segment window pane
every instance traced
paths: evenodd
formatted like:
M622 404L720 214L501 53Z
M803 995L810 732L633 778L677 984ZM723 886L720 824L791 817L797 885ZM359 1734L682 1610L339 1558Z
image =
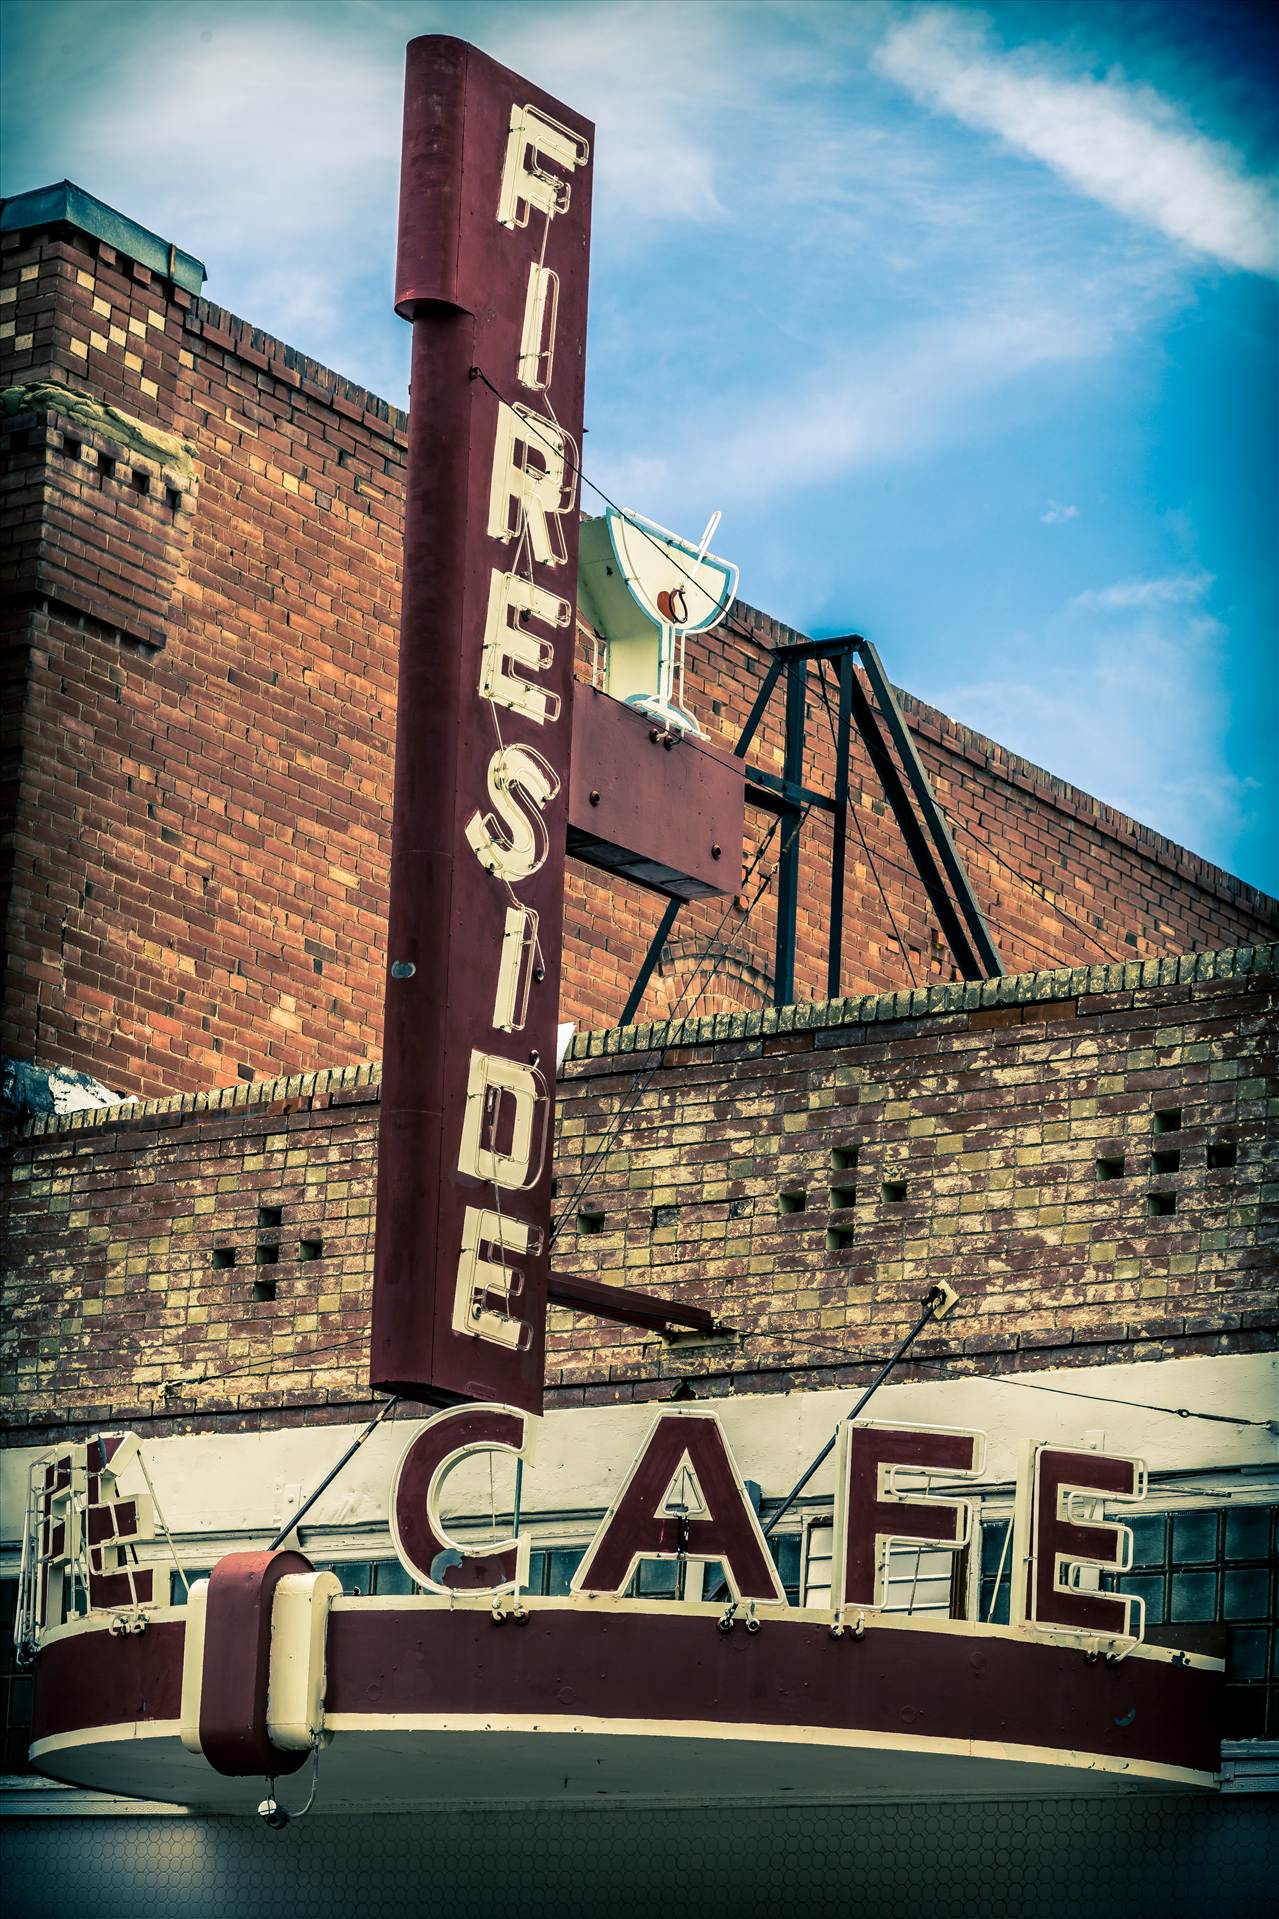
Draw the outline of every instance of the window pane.
M1262 1560L1268 1556L1271 1510L1267 1507L1251 1507L1228 1512L1226 1522L1226 1557L1230 1560Z
M1146 1515L1129 1520L1133 1536L1133 1565L1139 1568L1160 1566L1164 1563L1166 1547L1166 1517L1162 1515Z
M534 1550L529 1553L528 1588L530 1593L540 1595L546 1592L547 1553L540 1550Z
M584 1556L585 1548L551 1549L548 1555L548 1573L545 1591L549 1596L563 1596L569 1593L571 1580Z
M1216 1574L1209 1572L1179 1572L1174 1575L1172 1581L1171 1619L1175 1621L1210 1621L1216 1617Z
M1003 1555L1008 1522L1001 1521L983 1526L981 1538L981 1568L983 1575L996 1573Z
M1266 1673L1267 1629L1263 1628L1235 1628L1229 1635L1226 1675L1233 1681L1265 1679Z
M375 1567L376 1583L376 1592L380 1595L411 1594L418 1589L406 1570L396 1559L378 1562Z
M1217 1511L1177 1513L1173 1517L1173 1563L1177 1565L1210 1562L1217 1556Z
M995 1583L993 1578L983 1580L981 1594L981 1619L990 1623L1007 1624L1009 1620L1009 1583L1006 1576L1000 1584L993 1614L991 1610L991 1602L995 1589Z
M1265 1619L1268 1609L1269 1571L1264 1568L1229 1571L1224 1576L1224 1594L1223 1617L1229 1620L1242 1619Z
M1164 1624L1164 1579L1162 1575L1135 1576L1130 1574L1123 1576L1118 1588L1125 1594L1132 1594L1145 1600L1146 1608L1146 1624L1152 1627Z
M643 1561L638 1568L633 1588L637 1596L675 1598L677 1590L678 1563L674 1561Z
M170 1573L170 1605L181 1606L187 1603L187 1588L180 1574L175 1570ZM209 1569L202 1568L197 1570L186 1569L187 1579L192 1586L199 1580L209 1577Z
M335 1564L332 1568L341 1581L344 1594L356 1596L368 1594L371 1590L372 1568L369 1562L347 1562Z
M773 1535L769 1540L772 1555L788 1597L793 1603L797 1603L800 1572L801 1535ZM703 1591L715 1590L709 1578L704 1581Z

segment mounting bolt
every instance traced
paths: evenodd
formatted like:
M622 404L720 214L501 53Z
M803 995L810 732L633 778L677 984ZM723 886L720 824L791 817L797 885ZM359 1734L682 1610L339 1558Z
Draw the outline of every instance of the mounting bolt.
M722 855L722 848L718 843L714 843L711 848L712 858L718 860Z
M599 791L592 789L588 796L590 806L597 806L600 804L601 796Z

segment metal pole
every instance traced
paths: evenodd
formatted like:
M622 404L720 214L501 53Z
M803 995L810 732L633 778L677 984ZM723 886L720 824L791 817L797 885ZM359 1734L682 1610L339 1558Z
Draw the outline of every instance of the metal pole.
M767 1539L836 1446L843 1426L854 1421L861 1413L872 1397L946 1301L946 1295L940 1287L933 1287L925 1297L920 1317L860 1396L856 1403L792 1488L777 1510L762 1528L762 1536ZM727 1591L726 1581L721 1580L716 1591L703 1596L711 1603L717 1602Z
M619 1025L626 1026L632 1023L641 1005L646 988L659 959L683 902L677 898L670 898L667 903L658 927L653 936L620 1018Z
M785 839L779 859L774 997L774 1005L779 1008L794 1001L795 952L800 860L798 824L803 815L794 810L795 827ZM803 784L804 736L807 662L801 659L787 661L783 777L788 787Z
M827 992L828 999L839 998L842 988L842 947L844 910L851 709L851 685L853 662L851 650L846 650L838 660L838 683L839 691L836 739L835 810L832 821L832 850ZM824 681L825 665L819 661L818 670Z
M299 1509L273 1538L267 1550L275 1551L300 1524L302 1520L366 1440L401 1401L398 1395L390 1398L352 1443Z
M921 1316L899 1345L791 1490L781 1505L762 1529L764 1537L768 1537L836 1446L843 1426L857 1419L871 1398L933 1318L945 1296L935 1287L926 1295Z

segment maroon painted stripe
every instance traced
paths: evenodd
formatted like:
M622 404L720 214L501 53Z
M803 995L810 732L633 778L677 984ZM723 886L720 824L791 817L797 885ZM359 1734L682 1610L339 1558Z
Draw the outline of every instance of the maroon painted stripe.
M144 1634L113 1637L105 1630L74 1635L49 1644L40 1653L35 1667L32 1727L32 1741L108 1725L179 1719L185 1626L178 1620L150 1624Z
M869 1626L862 1642L833 1638L826 1625L766 1621L757 1635L720 1633L711 1618L575 1611L533 1611L525 1624L495 1627L486 1612L335 1612L330 1629L327 1709L342 1714L520 1715L805 1727L1064 1749L1207 1772L1218 1766L1220 1673L1131 1658L1113 1667L1075 1650L1025 1641Z
M330 1616L328 1711L353 1716L390 1714L582 1717L658 1722L817 1728L1068 1750L1211 1773L1219 1763L1220 1673L1131 1658L1112 1668L1073 1649L999 1638L868 1627L861 1643L800 1622L766 1621L757 1635L721 1634L709 1618L533 1611L525 1624L494 1627L488 1613L405 1608L337 1610ZM184 1626L177 1620L154 1625L142 1636L113 1639L103 1632L70 1637L47 1647L37 1662L33 1739L111 1724L178 1719Z

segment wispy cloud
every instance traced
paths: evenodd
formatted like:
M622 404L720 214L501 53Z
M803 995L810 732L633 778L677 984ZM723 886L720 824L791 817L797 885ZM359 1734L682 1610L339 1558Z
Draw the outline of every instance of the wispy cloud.
M1177 842L1226 864L1234 838L1265 805L1259 783L1232 767L1227 742L1227 630L1202 604L1213 582L1206 572L1136 580L1075 596L1039 634L1019 634L998 652L1001 659L1034 658L1033 671L947 685L932 694L945 710L1139 820L1150 823Z
M1040 515L1041 524L1054 525L1077 519L1080 514L1080 508L1074 504L1064 504L1050 499L1045 511Z
M995 47L984 20L950 6L918 12L893 28L873 55L877 69L932 107L1001 137L1008 145L1045 163L1081 192L1183 244L1238 268L1272 275L1279 267L1275 202L1271 185L1252 175L1235 149L1198 131L1160 94L1110 76L1103 80L1069 76L1059 58L1041 49L1006 52Z
M854 365L827 362L817 375L805 372L754 394L746 412L727 394L722 409L713 404L684 419L684 438L668 455L632 444L607 466L612 485L640 497L640 481L686 517L714 492L716 503L764 503L893 461L913 459L974 429L992 395L1043 368L1084 361L1108 349L1110 335L1105 317L1088 308L1031 300L1022 285L983 314L956 312L867 343Z
M1202 601L1213 583L1213 575L1202 571L1120 581L1100 589L1090 589L1076 596L1071 603L1074 607L1087 611L1141 611L1160 608L1195 605Z

